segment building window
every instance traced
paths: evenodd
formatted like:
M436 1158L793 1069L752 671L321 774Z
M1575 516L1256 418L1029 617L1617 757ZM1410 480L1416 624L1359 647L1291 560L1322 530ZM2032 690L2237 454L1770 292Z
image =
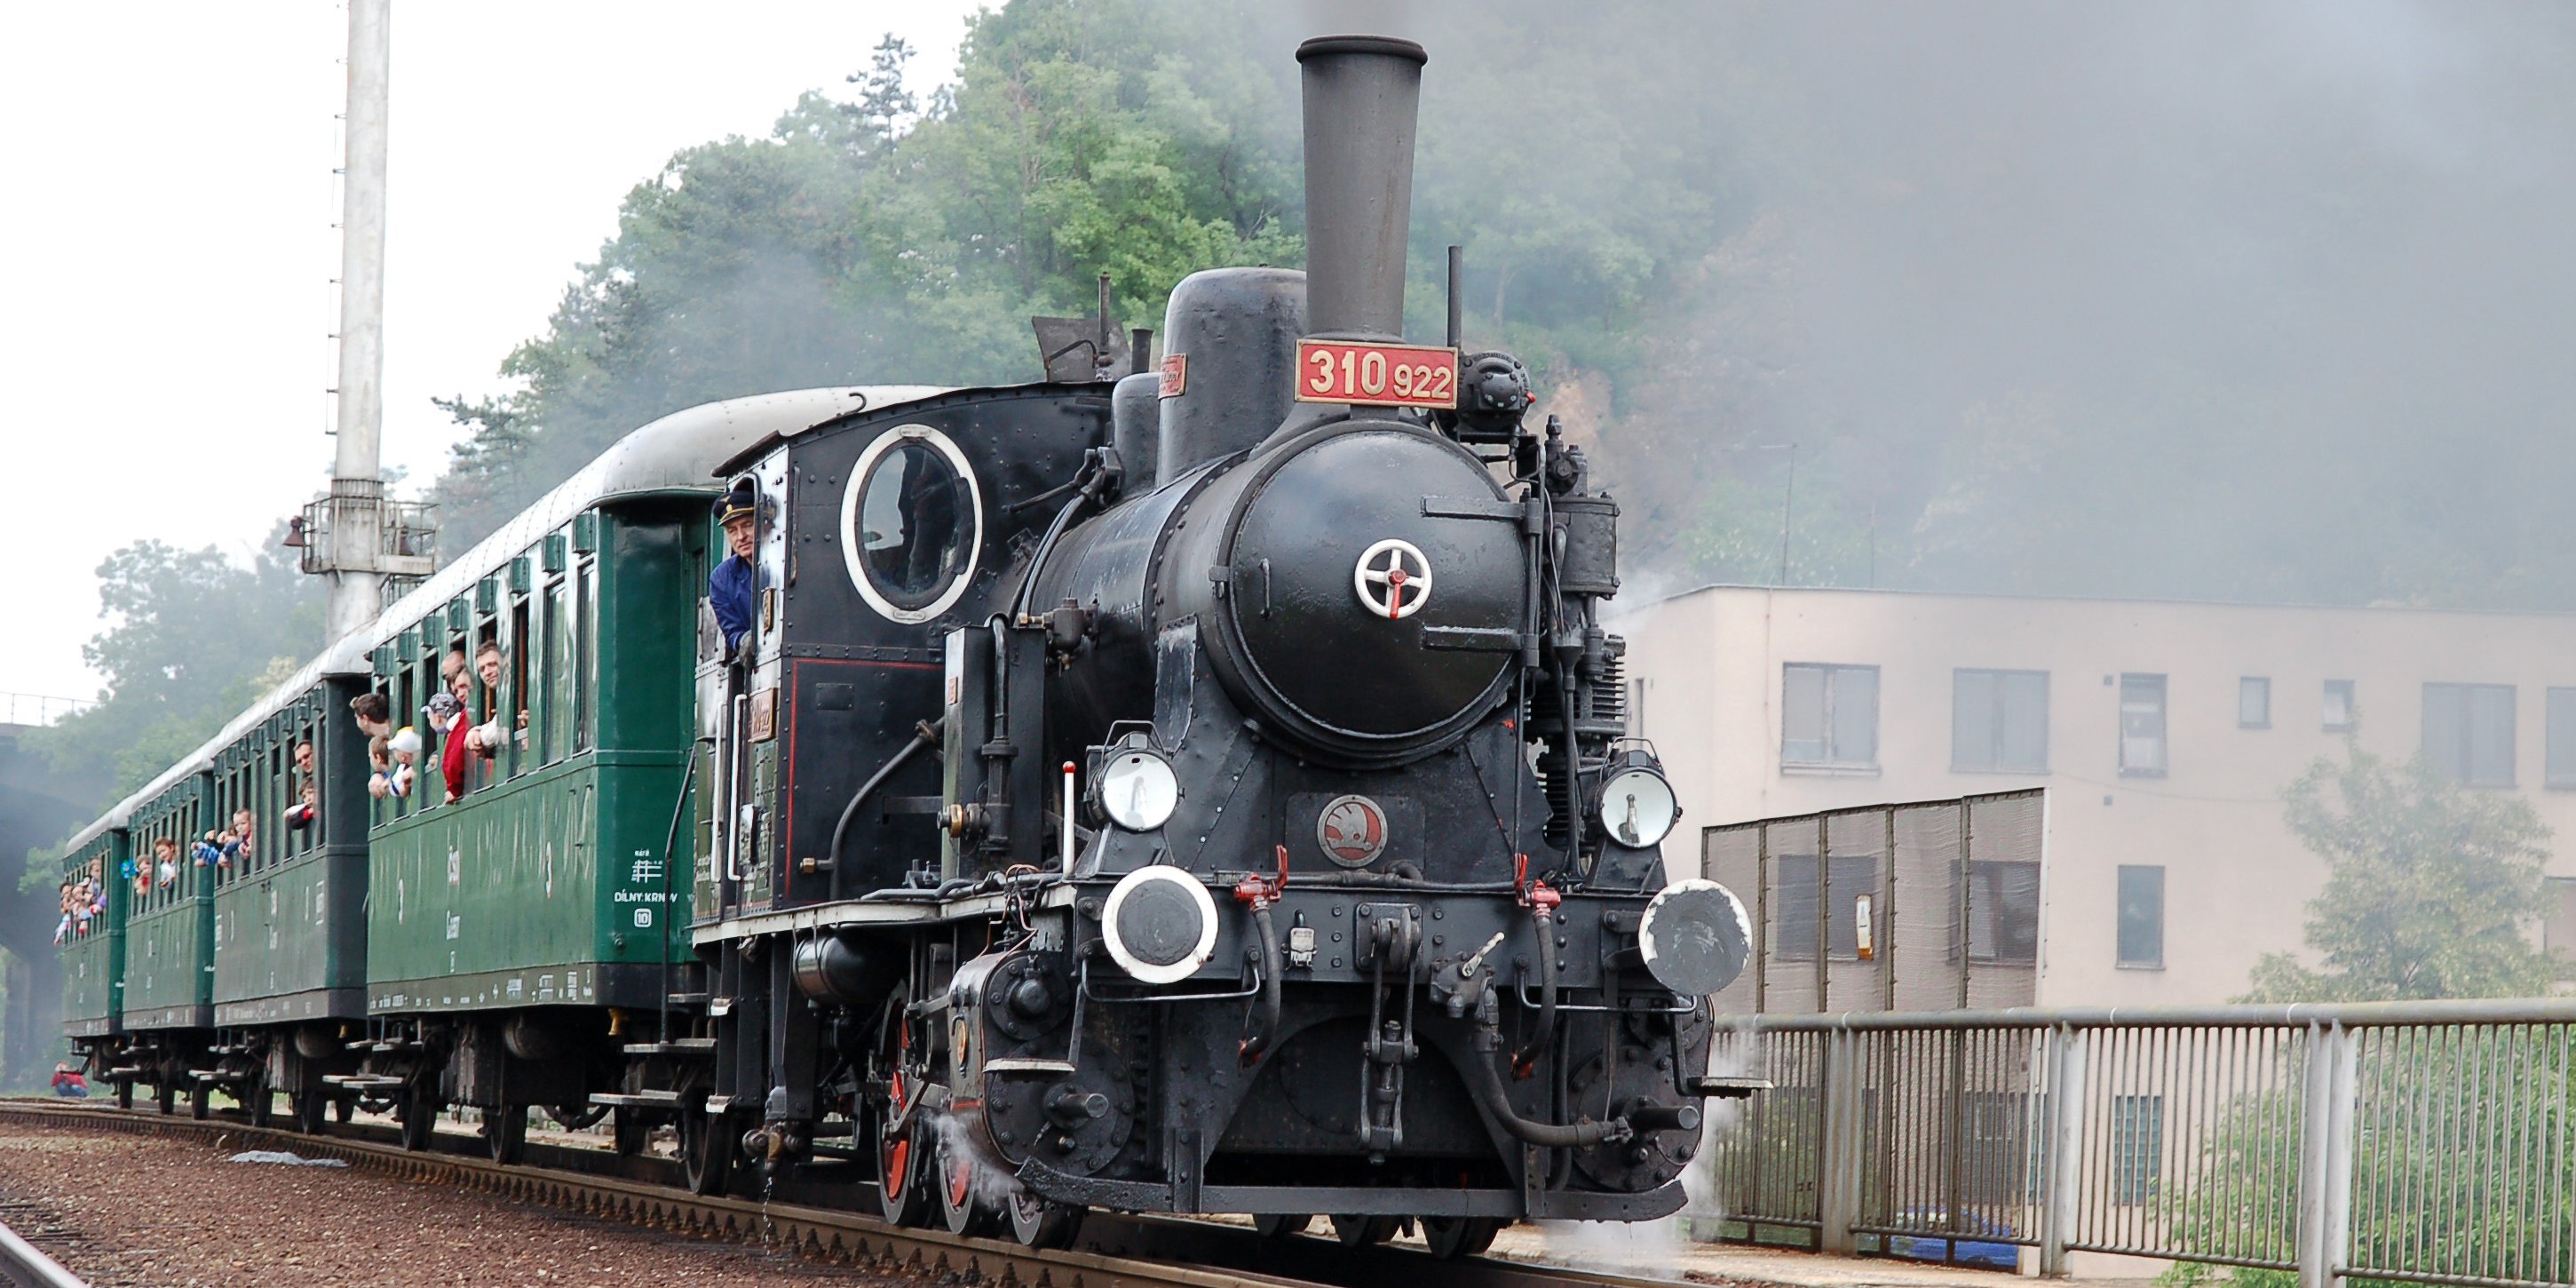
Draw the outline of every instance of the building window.
M2557 977L2563 980L2576 979L2576 878L2546 877L2544 908L2543 938L2544 948L2558 960Z
M2048 1122L2045 1093L2007 1091L1965 1091L1960 1093L1965 1111L1961 1200L1966 1203L2019 1206L2033 1194L2033 1172L2044 1158L2029 1139L2031 1125Z
M1778 920L1775 930L1776 954L1779 960L1812 961L1816 956L1819 928L1819 898L1823 899L1830 956L1836 960L1858 960L1860 900L1867 895L1875 906L1880 860L1875 856L1832 856L1829 869L1830 889L1819 889L1817 856L1809 854L1782 854L1774 857Z
M2160 1173L2161 1155L2162 1095L2116 1095L2111 1098L2112 1136L2112 1203L2135 1207L2152 1201Z
M2238 727L2246 729L2265 729L2270 727L2271 688L2269 677L2240 677Z
M2040 671L1958 670L1954 670L1953 770L1957 772L2045 772L2047 768L2048 672Z
M1878 667L1792 663L1784 666L1782 764L1786 767L1875 769Z
M2355 686L2353 680L2343 679L2324 680L2322 704L2322 728L2328 732L2344 732L2352 729L2355 722Z
M2165 869L2161 866L2121 865L2117 873L2116 965L2123 968L2158 969L2163 968L2164 896Z
M1641 738L1646 736L1645 721L1645 701L1648 682L1645 678L1639 677L1628 680L1627 708L1625 713L1626 731L1627 736Z
M2514 687L2507 685L2427 683L2424 687L2422 751L2430 762L2460 783L2483 786L2511 786L2514 782Z
M2125 674L2120 677L2120 772L2127 775L2162 776L2167 772L2166 676L2158 674Z
M2551 688L2546 691L2545 734L2546 747L2545 784L2553 788L2576 787L2576 688Z
M1975 962L2034 963L2037 957L2040 866L2037 862L2005 861L1971 861L1968 865L1969 890L1967 940L1970 959Z

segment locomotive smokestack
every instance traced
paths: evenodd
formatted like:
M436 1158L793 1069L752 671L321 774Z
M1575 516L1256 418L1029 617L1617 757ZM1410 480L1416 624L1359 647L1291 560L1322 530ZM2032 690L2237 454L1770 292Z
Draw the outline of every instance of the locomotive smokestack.
M1295 55L1302 66L1307 238L1306 308L1313 335L1397 340L1402 337L1406 255L1421 73L1428 56L1420 45L1401 39L1372 36L1325 36L1304 41Z

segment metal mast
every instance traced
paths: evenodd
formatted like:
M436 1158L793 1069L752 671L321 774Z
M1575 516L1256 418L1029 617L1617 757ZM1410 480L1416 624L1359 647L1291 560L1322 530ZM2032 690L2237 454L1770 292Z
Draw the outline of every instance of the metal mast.
M329 499L329 548L321 569L329 579L328 634L335 641L381 612L386 554L380 459L383 345L383 298L388 124L389 0L348 0L348 74L345 131L343 234L337 382L337 452Z

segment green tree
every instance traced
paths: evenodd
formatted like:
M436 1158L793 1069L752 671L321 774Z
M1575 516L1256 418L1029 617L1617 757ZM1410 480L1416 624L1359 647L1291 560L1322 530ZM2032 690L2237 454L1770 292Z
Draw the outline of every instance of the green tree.
M2284 791L2289 828L2328 865L2327 885L2308 905L2304 939L2320 965L2312 969L2287 952L2266 955L2254 969L2249 1001L2356 1001L2540 995L2554 976L2552 960L2529 934L2542 905L2549 830L2519 795L2466 790L2419 757L2396 765L2349 743L2342 763L2322 757Z
M2540 900L2548 830L2520 796L2463 790L2421 758L2393 763L2348 743L2343 760L2319 759L2283 792L2289 827L2329 866L2326 886L2308 905L2305 938L2318 967L2285 953L2264 956L2254 971L2250 1001L2371 1001L2539 995L2549 987L2552 963L2527 934ZM2576 1187L2576 1154L2562 1147L2576 1085L2576 1036L2560 1025L2519 1030L2439 1029L2394 1036L2365 1033L2354 1092L2355 1170L2353 1262L2456 1275L2494 1275L2513 1258L2535 1279L2566 1278L2570 1243L2548 1238L2561 1196ZM2201 1145L2200 1174L2233 1178L2228 1185L2189 1187L2173 1216L2176 1247L2212 1254L2288 1261L2295 1258L2304 1101L2296 1047L2283 1045L2268 1079L2276 1089L2247 1094L2226 1107ZM2181 1262L2164 1277L2169 1284L2291 1288L2293 1273ZM2556 1265L2528 1263L2530 1252L2553 1245Z
M997 383L1029 378L1036 365L1029 315L1089 312L1106 271L1121 320L1158 323L1170 286L1192 270L1230 262L1295 262L1302 252L1292 224L1294 138L1271 127L1288 116L1279 75L1257 72L1238 33L1177 0L1116 0L1087 4L1021 0L973 20L956 80L921 110L901 88L908 47L890 37L878 46L855 103L805 94L763 139L731 138L684 150L626 197L617 234L567 291L543 335L518 347L500 369L519 386L498 398L439 401L470 433L435 489L451 550L472 543L634 426L695 403L766 390L836 383Z
M84 659L106 679L101 703L30 735L30 744L64 774L110 781L117 796L133 790L212 736L225 721L316 652L323 642L319 584L273 553L274 542L247 567L232 561L213 545L189 551L149 539L117 550L99 566L101 613L110 623L83 648Z

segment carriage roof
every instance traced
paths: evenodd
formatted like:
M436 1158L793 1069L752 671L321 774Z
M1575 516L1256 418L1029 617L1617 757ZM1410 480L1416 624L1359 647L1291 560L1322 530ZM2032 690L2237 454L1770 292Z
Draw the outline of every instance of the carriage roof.
M66 847L77 851L105 832L126 826L136 811L190 776L210 769L217 753L278 712L299 701L326 676L368 673L371 651L440 605L460 594L579 513L603 502L664 494L713 493L720 465L754 443L792 434L859 411L883 409L948 392L939 386L833 386L778 392L707 403L671 413L626 434L581 469L386 609L370 623L337 641L227 722L218 733L76 833Z

